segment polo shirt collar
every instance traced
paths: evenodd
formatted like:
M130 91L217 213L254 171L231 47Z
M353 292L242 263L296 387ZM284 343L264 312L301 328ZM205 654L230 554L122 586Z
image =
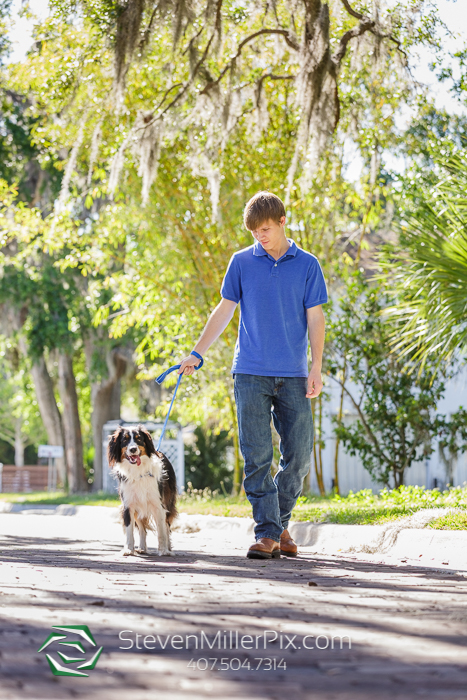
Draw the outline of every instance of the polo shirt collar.
M258 256L265 256L269 255L267 252L259 242L260 241L256 241L253 247L253 255ZM288 238L290 245L288 251L281 257L291 256L295 256L297 252L297 247L294 241Z

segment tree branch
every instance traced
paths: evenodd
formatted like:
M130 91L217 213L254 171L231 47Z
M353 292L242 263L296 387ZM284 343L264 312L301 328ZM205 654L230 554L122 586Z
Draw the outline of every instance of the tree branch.
M142 33L142 37L139 44L139 51L142 52L145 48L148 42L151 32L155 17L160 6L160 3L157 3L153 9L148 24Z
M382 38L386 38L396 44L397 48L397 49L404 57L406 61L406 67L408 67L408 56L406 52L406 51L401 48L401 42L397 39L391 35L387 35L378 35Z
M183 85L183 83L176 83L169 87L165 92L161 100L155 109L156 112L161 108L165 101L169 93L176 88L177 88Z
M245 45L259 36L264 35L272 35L274 34L284 36L286 43L295 50L298 51L300 47L290 37L288 30L282 29L262 29L245 38L239 45L236 53L223 69L217 79L207 84L199 94L204 94L217 85L218 85L230 68L240 56Z
M156 119L160 119L172 106L174 106L185 93L193 81L197 74L199 69L206 59L217 30L215 30L211 35L202 55L193 70L192 74L183 87L163 111ZM216 28L222 5L224 0L218 0L216 11Z
M358 36L369 30L377 36L382 39L386 38L396 44L398 50L404 57L408 66L408 55L401 46L401 42L391 34L382 34L375 30L376 26L376 22L356 11L352 8L347 0L340 0L349 14L353 17L359 20L361 24L345 33L341 39L339 48L336 53L334 59L340 62L344 56L346 51L347 45L351 38Z
M362 18L360 24L344 33L340 40L338 49L337 50L332 58L333 63L338 67L340 64L346 52L348 44L352 38L359 36L368 31L373 31L376 25L375 21L368 18Z
M15 436L13 432L11 434L5 430L5 426L0 432L0 439L4 440L6 442L10 445L14 447L15 447Z
M361 14L353 9L350 5L348 1L349 0L341 0L342 3L349 14L360 21L364 19L364 15Z
M328 375L341 386L350 399L352 403L356 409L364 427L366 432L374 446L376 451L382 460L392 468L392 463L386 456L379 446L378 442L376 438L370 428L366 420L362 411L352 395L341 381L332 375Z
M294 75L274 75L276 74L266 73L268 74L263 75L258 82L263 81L266 79L277 80L293 80L297 77Z
M136 131L143 129L145 129L150 126L156 121L162 118L165 113L173 106L176 104L189 88L197 74L199 69L206 59L213 40L215 35L215 30L211 35L201 57L195 66L190 77L185 84L175 84L168 89L165 94L162 101L159 106L162 105L170 91L176 87L182 85L180 90L162 112L153 119L146 122L143 126L138 128ZM220 11L224 0L218 0L216 12L216 17L220 16ZM217 19L216 21L216 27L217 25Z

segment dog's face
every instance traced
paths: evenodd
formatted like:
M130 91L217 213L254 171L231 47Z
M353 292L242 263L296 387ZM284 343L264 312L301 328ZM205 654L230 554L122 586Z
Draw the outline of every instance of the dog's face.
M141 425L125 427L120 426L109 439L108 454L108 458L110 466L127 460L131 464L141 465L141 458L145 456L149 457L156 452L151 435Z

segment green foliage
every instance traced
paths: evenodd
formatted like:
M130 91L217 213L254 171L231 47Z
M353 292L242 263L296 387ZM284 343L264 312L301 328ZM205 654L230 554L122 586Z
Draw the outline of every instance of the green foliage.
M434 170L426 179L421 173L407 183L406 194L399 224L399 241L397 249L392 246L387 248L380 262L387 275L387 289L395 301L385 313L395 327L392 339L393 348L402 358L409 357L413 368L415 359L422 371L425 366L431 364L437 367L465 354L467 343L467 310L465 290L467 286L467 202L465 193L467 186L467 153L463 149L453 152L452 143L445 152L438 144L433 154Z
M27 365L22 357L18 354L14 345L11 341L0 341L0 438L14 449L15 444L21 443L24 449L31 447L24 456L30 463L37 464L37 446L47 441L42 423L32 380ZM4 449L0 461L11 464L15 464L14 451Z
M9 26L7 21L11 10L12 0L1 0L0 5L0 65L2 64L6 56L8 56L11 46L10 38L8 35Z
M20 194L26 199L30 200L35 196L32 187L32 182L27 183L24 176L26 167L33 167L32 161L35 155L35 150L31 142L31 132L33 121L25 112L27 108L24 99L10 91L0 89L0 177L4 179L11 184L20 182Z
M225 493L232 490L232 470L228 467L226 459L226 448L232 444L227 430L217 431L209 428L205 429L198 425L194 430L195 440L194 445L187 445L185 449L185 474L186 484L190 483L192 489L221 489Z
M467 440L467 411L461 406L457 411L452 414L449 421L441 422L439 431L440 445L443 449L447 449L450 454L455 456L462 451L461 447Z
M15 449L10 443L0 438L0 463L7 465L15 465ZM37 447L34 445L26 445L24 452L24 465L38 465ZM43 442L42 440L38 440L38 444Z
M437 414L437 405L444 392L444 377L427 364L418 375L404 371L404 364L391 353L389 341L391 329L380 317L385 301L378 286L368 284L360 273L354 273L349 279L328 326L327 334L330 353L326 360L328 374L343 387L351 404L356 420L349 424L344 418L335 418L335 433L342 441L351 455L359 455L364 466L376 481L389 486L391 477L396 487L403 483L404 473L414 463L431 454L433 438L443 430L457 435L460 428ZM349 378L357 388L349 390L348 385ZM467 447L465 441L462 450Z

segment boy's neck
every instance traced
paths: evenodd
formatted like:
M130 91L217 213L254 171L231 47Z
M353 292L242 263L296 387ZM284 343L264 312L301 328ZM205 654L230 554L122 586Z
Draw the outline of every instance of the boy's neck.
M267 250L268 254L272 256L276 261L280 258L286 253L290 246L289 242L284 233L284 237L279 242L278 246L271 248Z

